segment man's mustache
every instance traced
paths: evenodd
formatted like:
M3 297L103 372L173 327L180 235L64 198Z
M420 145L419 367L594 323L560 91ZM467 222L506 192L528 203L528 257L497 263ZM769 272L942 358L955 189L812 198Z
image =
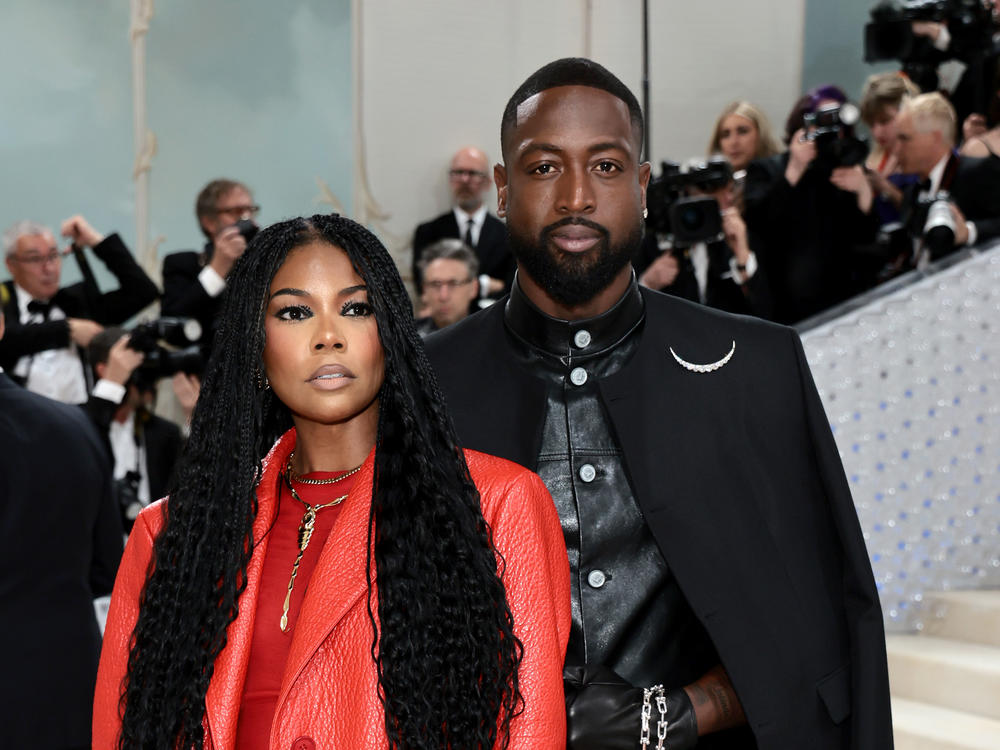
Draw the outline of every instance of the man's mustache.
M600 233L604 240L610 240L610 232L603 226L590 220L580 217L567 217L558 221L543 228L540 233L541 239L544 241L548 240L549 236L558 229L567 226L583 226Z

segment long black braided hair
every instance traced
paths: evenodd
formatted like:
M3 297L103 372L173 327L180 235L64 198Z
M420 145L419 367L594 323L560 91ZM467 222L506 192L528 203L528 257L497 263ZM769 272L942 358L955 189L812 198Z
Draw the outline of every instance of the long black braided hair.
M374 584L369 575L368 610L373 629L372 653L391 748L492 748L497 741L507 747L510 723L523 706L517 674L523 648L516 637L489 529L435 378L413 325L410 302L393 261L376 237L359 224L334 214L285 221L262 231L231 271L226 300L175 488L170 495L165 526L155 541L153 570L148 575L132 640L121 700L120 748L203 748L205 699L215 660L225 646L227 629L237 616L255 541L252 531L263 458L275 440L292 422L287 408L259 383L264 342L264 315L270 282L292 248L322 240L345 251L367 286L385 356L385 375L380 397L368 546L369 571L374 557L377 581L378 625L373 612Z

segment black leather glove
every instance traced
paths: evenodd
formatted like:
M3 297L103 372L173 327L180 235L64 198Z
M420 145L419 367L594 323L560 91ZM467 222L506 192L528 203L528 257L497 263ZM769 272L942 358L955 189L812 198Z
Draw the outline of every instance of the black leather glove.
M567 712L567 750L636 750L639 746L643 697L643 689L631 685L611 669L601 665L565 667L564 672L564 683ZM689 750L697 745L697 724L690 700L682 689L666 690L667 706L667 730L665 746L673 750ZM661 716L653 701L650 722L650 749L657 746L657 725Z

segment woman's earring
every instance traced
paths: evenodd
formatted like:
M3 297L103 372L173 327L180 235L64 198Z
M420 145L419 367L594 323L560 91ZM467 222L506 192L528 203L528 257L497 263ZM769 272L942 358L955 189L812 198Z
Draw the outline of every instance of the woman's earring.
M257 373L257 381L258 389L264 391L270 388L270 384L266 375L262 369L259 369Z
M645 208L643 210L643 219L648 218L648 210L649 209Z

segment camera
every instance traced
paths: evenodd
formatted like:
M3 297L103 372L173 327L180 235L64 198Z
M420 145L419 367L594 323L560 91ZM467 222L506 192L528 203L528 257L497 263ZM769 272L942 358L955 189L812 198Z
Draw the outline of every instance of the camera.
M806 139L816 144L816 161L817 165L828 170L838 167L862 164L868 156L869 151L868 140L855 136L853 128L861 116L857 107L850 103L838 104L834 103L819 108L802 116Z
M668 235L673 247L688 247L697 243L715 241L723 237L721 212L717 200L709 195L688 195L692 188L703 193L712 193L727 186L733 178L732 169L728 161L720 157L714 157L706 161L689 162L684 169L676 162L665 161L661 163L661 174L651 182L647 190L647 227L658 234Z
M128 531L144 506L138 496L139 484L141 480L140 472L133 470L129 470L121 478L114 480L114 492L118 500L123 520Z
M938 258L951 252L955 246L955 223L951 208L951 199L948 191L939 191L938 193L920 198L915 206L910 225L911 232L916 236L922 238L924 247L929 250L931 258Z
M866 24L864 33L865 61L870 63L886 60L897 60L903 63L903 70L922 91L932 91L938 88L937 64L950 57L967 61L990 50L994 28L991 11L979 0L886 0L870 10L871 22ZM914 34L911 27L913 21L929 21L947 24L952 41L946 54L936 49L930 39Z
M259 231L259 226L250 219L240 219L235 225L240 233L244 238L248 246Z
M201 325L194 319L164 317L156 320L137 325L131 332L128 347L146 354L144 360L137 370L135 376L141 382L149 383L163 377L169 377L180 371L190 374L200 374L204 366L204 360L198 343L202 334ZM163 344L170 344L169 348Z

